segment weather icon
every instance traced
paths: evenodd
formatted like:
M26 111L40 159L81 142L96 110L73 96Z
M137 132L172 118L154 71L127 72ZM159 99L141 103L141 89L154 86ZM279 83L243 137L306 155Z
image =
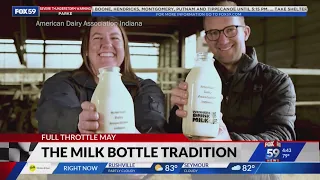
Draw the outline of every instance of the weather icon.
M158 163L155 167L155 170L158 171L163 171L163 167L159 164Z
M230 169L236 171L237 171L241 169L241 166L239 165L235 165L237 166L234 166Z
M30 171L33 172L37 169L36 168L35 165L31 164L29 168Z

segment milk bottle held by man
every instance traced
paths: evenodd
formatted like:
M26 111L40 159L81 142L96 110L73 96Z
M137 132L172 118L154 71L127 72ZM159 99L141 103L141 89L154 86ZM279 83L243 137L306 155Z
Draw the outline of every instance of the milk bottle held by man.
M93 103L96 105L96 109L100 116L99 123L99 127L96 133L136 133L135 121L134 106L132 98L126 87L124 85L121 79L120 67L108 67L106 68L100 68L98 78L99 78L99 82L93 94L91 101Z
M195 65L191 70L187 76L186 81L188 84L188 104L183 107L187 112L187 117L183 118L182 124L183 134L189 137L201 137L212 138L217 137L219 130L219 123L221 119L221 100L222 86L221 79L214 65L214 58L208 57L208 53L204 52L198 52L197 55Z

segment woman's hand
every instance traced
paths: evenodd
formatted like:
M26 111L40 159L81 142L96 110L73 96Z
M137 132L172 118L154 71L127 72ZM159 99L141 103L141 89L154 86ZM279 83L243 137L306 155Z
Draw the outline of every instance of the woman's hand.
M82 133L87 133L91 134L96 133L99 127L99 114L96 110L96 106L93 103L86 101L82 103L81 106L83 110L80 114L79 117L78 128L81 134ZM135 127L136 132L133 133L137 134L141 134Z
M99 127L99 121L98 123L99 118L99 114L100 113L96 112L96 108L94 104L90 102L86 101L81 104L81 108L83 109L79 116L78 128L81 134L82 133L87 133L91 134L96 132Z

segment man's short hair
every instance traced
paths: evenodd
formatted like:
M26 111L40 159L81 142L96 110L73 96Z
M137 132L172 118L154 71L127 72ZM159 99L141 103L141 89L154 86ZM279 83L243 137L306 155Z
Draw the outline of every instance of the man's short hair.
M218 2L214 5L217 6L237 6L237 4L235 2L227 0L223 0ZM244 24L245 26L245 21L244 17L240 16L242 17L240 17ZM204 26L205 18L207 17L204 17L203 20L203 28Z

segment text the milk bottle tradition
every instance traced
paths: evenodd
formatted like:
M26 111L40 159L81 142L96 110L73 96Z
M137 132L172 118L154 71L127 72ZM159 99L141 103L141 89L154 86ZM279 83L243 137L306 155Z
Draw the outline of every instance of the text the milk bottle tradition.
M208 53L204 52L198 52L195 65L191 70L187 76L186 81L188 84L188 104L183 107L187 112L187 117L183 119L182 126L183 132L186 136L191 137L209 137L207 138L217 137L219 130L219 123L221 119L221 96L222 86L221 79L214 65L214 60L212 57L208 58Z
M109 67L107 68L100 68L98 78L99 78L99 82L96 88L92 97L91 102L95 104L97 111L100 115L99 124L99 128L96 133L136 133L135 121L134 106L132 98L126 87L124 85L121 79L120 68L118 67Z

